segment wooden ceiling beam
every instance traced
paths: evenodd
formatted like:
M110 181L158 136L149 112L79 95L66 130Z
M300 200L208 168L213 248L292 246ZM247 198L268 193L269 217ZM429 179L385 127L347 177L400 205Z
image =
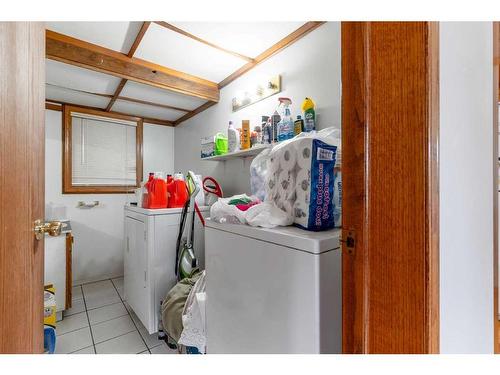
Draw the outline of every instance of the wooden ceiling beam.
M117 99L120 100L137 103L152 106L168 109L183 112L191 112L191 110L189 109L159 103L148 101L132 98L130 97L118 96Z
M142 25L129 51L127 55L129 57L133 57L133 56L144 36L151 23L150 21L145 21ZM126 84L127 80L122 78L118 86L113 95L113 96L105 110L109 112Z
M73 65L145 84L216 102L219 100L219 89L216 83L143 60L131 57L115 51L52 31L46 29L46 57L50 59Z
M122 96L117 96L116 99L124 101L132 102L152 106L162 108L169 109L182 112L191 112L191 109L187 109L179 107L164 104L148 101L133 98ZM56 87L65 90L73 91L75 92L107 98L113 98L116 96L109 94L105 94L76 89L47 83L46 85ZM50 101L52 99L46 99Z
M214 102L207 102L203 104L185 115L174 121L174 126L176 126L185 121L200 113L218 103Z
M271 57L294 43L309 33L327 22L324 21L312 21L306 23L290 34L257 56L253 61L248 63L227 77L218 84L219 89L221 89L252 69ZM176 120L173 124L176 126L185 121L216 104L216 103L207 102Z
M118 97L121 93L124 87L127 82L127 79L124 79L122 78L114 93L111 98L111 99L106 108L105 111L109 112L116 101Z
M199 42L216 49L244 60L248 62L252 62L255 60L252 58L244 55L228 49L222 47L203 39L196 36L190 33L171 24L164 21L155 21L155 23L163 27L175 32Z
M149 27L151 23L150 21L144 21L142 25L130 49L127 55L129 57L133 57L146 32Z
M47 99L45 105L46 109L61 111L63 105L67 105L77 107L103 112L107 112L111 114L130 116L136 117L142 119L144 123L147 123L157 125L167 126L174 127L174 121L165 120L134 115L134 114L112 111L106 111L102 108L95 107L91 106L82 105L74 103L62 101L57 100Z
M47 83L45 84L48 86L50 86L55 87L60 89L72 91L85 94L97 96L107 98L112 98L113 96L114 95L92 92L78 89L70 88L58 85Z

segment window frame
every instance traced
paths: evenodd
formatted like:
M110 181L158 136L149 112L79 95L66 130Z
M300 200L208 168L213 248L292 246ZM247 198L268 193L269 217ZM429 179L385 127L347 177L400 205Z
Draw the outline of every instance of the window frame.
M133 189L138 188L143 176L143 119L138 117L96 110L84 107L69 105L63 105L62 112L62 174L62 194L120 194L133 193ZM96 185L89 186L73 185L72 180L72 128L71 113L73 112L82 113L97 116L136 122L136 186Z

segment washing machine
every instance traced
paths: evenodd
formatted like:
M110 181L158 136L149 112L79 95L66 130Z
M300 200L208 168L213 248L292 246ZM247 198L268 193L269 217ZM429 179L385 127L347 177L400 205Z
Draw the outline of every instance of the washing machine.
M206 314L207 353L341 353L342 341L341 268L340 229L319 232L312 232L293 227L281 227L270 229L233 224L222 224L208 220L205 230L206 295Z

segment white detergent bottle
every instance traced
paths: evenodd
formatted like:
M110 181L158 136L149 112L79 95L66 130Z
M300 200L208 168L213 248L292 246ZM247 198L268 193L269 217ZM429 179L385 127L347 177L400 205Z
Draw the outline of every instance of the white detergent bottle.
M229 120L228 132L227 130L228 142L228 152L234 152L239 150L240 142L240 135L238 130L234 128L233 122Z

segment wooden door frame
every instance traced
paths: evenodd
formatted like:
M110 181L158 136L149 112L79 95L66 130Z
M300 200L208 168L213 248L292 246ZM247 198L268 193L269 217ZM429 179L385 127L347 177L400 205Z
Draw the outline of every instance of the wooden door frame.
M44 135L45 123L45 47L44 24L36 22L0 22L0 89L0 118L0 175L4 176L0 192L0 291L0 342L0 353L43 353L44 319L44 247L43 240L36 241L33 229L35 219L44 219L44 153L45 139Z
M343 280L343 353L439 353L439 203L438 142L439 120L439 32L437 23L425 22L342 22L342 69L343 221L342 266ZM348 235L355 238L354 249L346 247Z

